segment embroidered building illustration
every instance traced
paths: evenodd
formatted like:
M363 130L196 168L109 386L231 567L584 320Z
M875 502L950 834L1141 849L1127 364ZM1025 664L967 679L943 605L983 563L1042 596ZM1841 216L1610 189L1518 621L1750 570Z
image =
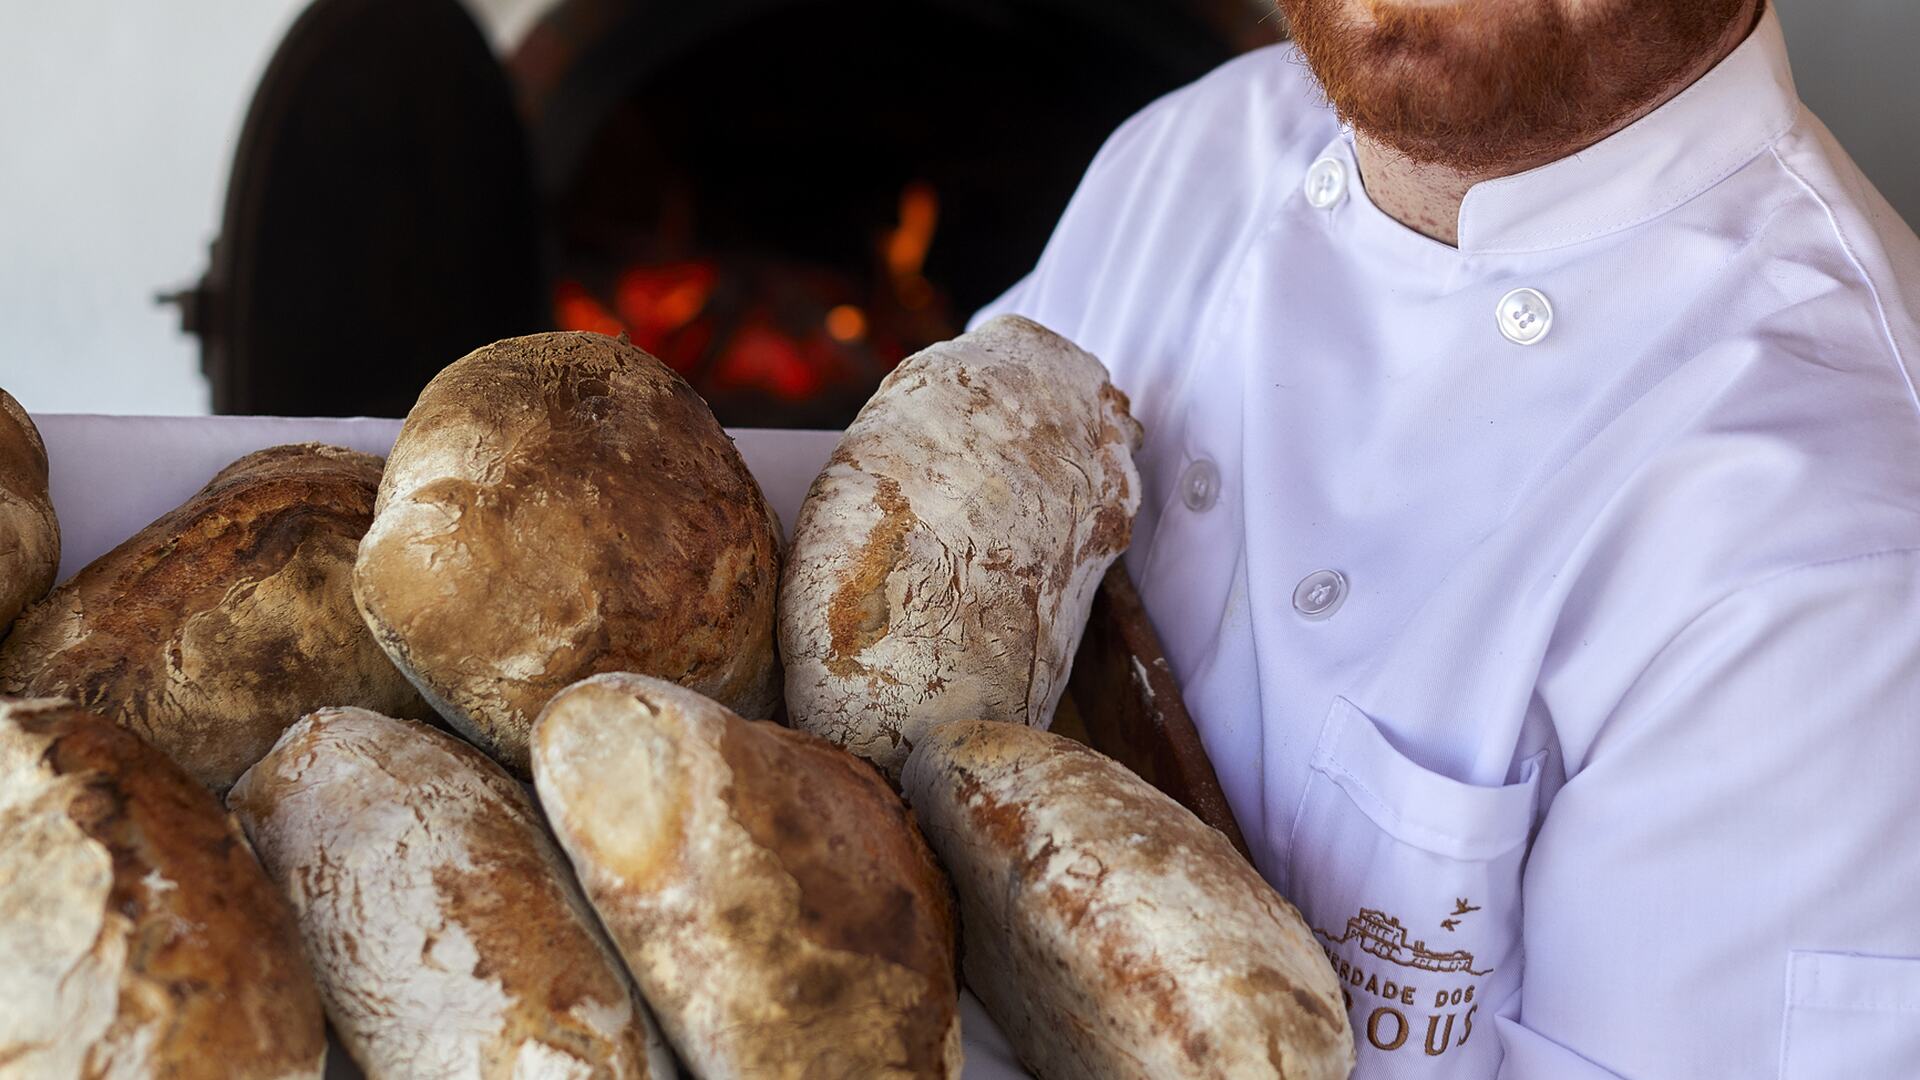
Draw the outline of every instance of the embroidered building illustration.
M1470 952L1459 950L1441 953L1429 950L1423 940L1416 940L1410 946L1406 939L1406 929L1398 919L1378 910L1362 908L1358 915L1348 920L1345 934L1337 938L1318 928L1315 932L1333 944L1356 942L1362 950L1401 966L1440 973L1486 974L1473 969L1474 957Z

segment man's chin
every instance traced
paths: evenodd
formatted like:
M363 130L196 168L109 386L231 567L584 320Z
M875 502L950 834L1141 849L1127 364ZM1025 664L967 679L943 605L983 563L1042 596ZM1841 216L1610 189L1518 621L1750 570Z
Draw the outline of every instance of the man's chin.
M1442 165L1470 174L1499 175L1549 161L1593 143L1660 100L1678 83L1718 56L1734 21L1751 10L1751 0L1489 0L1439 3L1435 0L1278 0L1294 37L1334 107L1356 130L1416 161Z

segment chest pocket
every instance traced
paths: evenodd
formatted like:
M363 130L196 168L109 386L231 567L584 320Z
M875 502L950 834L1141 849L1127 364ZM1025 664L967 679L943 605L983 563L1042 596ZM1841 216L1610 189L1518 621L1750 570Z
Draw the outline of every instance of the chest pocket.
M1786 1026L1782 1046L1782 1080L1840 1080L1844 1078L1915 1076L1920 1070L1920 959L1869 956L1811 951L1794 951L1789 962Z
M1496 788L1466 784L1425 769L1396 750L1365 713L1344 698L1335 698L1312 759L1310 775L1293 825L1288 880L1293 899L1330 958L1343 984L1359 1054L1358 1077L1445 1080L1494 1076L1501 1054L1492 1019L1515 999L1520 983L1520 878L1536 814L1544 751L1525 762L1518 782Z

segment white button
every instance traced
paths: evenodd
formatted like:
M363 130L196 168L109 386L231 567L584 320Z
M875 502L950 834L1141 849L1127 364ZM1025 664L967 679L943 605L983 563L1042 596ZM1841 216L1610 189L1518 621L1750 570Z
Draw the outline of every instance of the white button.
M1546 337L1553 321L1552 307L1546 296L1537 290L1529 288L1517 288L1502 297L1496 308L1496 316L1500 332L1509 340L1519 345L1533 345Z
M1328 619L1341 605L1348 590L1347 580L1338 570L1322 569L1309 574L1298 583L1293 595L1293 605L1299 614L1310 620Z
M1327 209L1338 203L1345 194L1347 181L1345 165L1339 160L1330 156L1318 160L1310 167L1305 184L1305 195L1310 205L1317 209Z
M1203 514L1216 503L1220 485L1220 474L1214 463L1203 458L1193 462L1183 474L1180 485L1183 502L1192 511Z

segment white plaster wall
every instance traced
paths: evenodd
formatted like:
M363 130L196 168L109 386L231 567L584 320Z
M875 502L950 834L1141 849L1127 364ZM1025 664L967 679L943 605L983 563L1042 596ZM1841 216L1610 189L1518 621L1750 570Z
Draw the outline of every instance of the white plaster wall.
M256 84L276 45L307 0L0 0L0 384L31 410L169 414L206 413L210 404L196 340L180 334L176 310L154 304L153 294L195 282L207 263L207 248L218 231L232 151ZM551 0L470 0L494 41L515 40Z
M153 293L196 278L217 225L230 153L253 83L302 0L57 0L0 0L0 254L0 383L32 410L187 413L207 411L208 395L194 342L179 335L174 311L154 305Z
M154 306L152 294L196 280L218 226L232 147L256 82L278 40L306 0L0 0L0 384L33 410L195 414L209 407L195 340L180 335L174 310ZM1907 74L1920 56L1920 0L1779 0L1803 94L1910 222L1920 221L1920 101ZM551 0L470 0L497 46L517 39Z

